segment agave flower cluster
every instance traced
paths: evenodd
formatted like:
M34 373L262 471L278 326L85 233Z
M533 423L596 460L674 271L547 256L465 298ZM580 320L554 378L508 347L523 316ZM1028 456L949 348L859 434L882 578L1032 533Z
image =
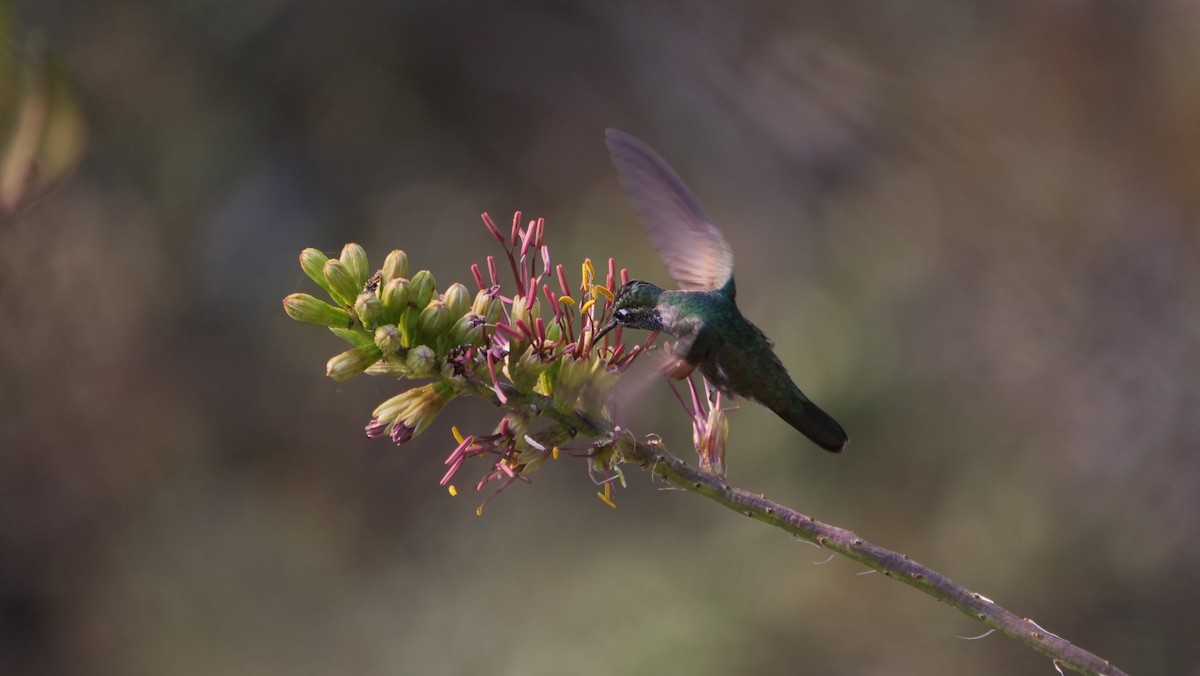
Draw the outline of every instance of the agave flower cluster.
M369 437L387 436L402 445L426 430L445 406L460 395L486 396L506 412L489 434L463 436L454 430L458 444L446 461L449 468L441 483L455 493L451 479L469 458L488 458L492 465L475 487L481 491L494 479L502 488L564 451L591 457L590 469L605 488L600 497L609 502L611 480L619 476L613 438L575 439L580 430L551 417L549 424L533 424L546 411L527 405L532 396L550 409L595 421L608 421L607 400L620 375L652 345L654 336L631 348L621 343L618 329L597 346L592 338L610 317L613 290L628 277L610 261L602 284L590 259L582 263L580 284L571 285L563 265L553 265L544 238L545 222L541 218L524 224L518 211L508 233L503 233L486 213L482 221L505 252L501 260L489 255L485 267L471 266L475 292L458 282L439 292L433 275L426 269L409 274L409 257L401 250L389 252L380 269L372 271L365 251L358 244L347 244L336 259L310 248L300 254L301 269L331 297L332 303L299 292L284 299L285 312L300 321L326 326L352 346L328 361L326 374L340 381L362 373L430 380L380 403L365 430ZM504 292L499 268L513 280L512 292Z

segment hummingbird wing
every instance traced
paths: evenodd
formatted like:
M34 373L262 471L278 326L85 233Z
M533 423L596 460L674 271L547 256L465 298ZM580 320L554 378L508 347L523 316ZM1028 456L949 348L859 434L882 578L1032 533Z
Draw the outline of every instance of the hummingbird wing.
M666 162L645 144L629 134L611 128L606 130L606 142L620 181L627 191L660 257L681 289L715 290L723 288L731 281L733 272L733 256L727 241L685 184Z

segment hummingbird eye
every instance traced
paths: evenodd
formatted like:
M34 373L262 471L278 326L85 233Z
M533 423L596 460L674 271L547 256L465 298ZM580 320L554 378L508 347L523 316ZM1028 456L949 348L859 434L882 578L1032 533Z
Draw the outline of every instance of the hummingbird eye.
M618 309L615 313L616 318L623 320L628 318L629 310L625 309Z

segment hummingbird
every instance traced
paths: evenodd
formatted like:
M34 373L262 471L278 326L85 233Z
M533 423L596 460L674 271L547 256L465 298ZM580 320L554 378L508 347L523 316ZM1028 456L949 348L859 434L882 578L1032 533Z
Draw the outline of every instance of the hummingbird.
M834 419L812 402L794 383L773 350L773 344L760 329L743 316L736 304L732 252L726 239L676 172L647 145L621 130L606 129L606 141L613 164L657 252L681 289L666 290L646 281L632 280L621 286L614 295L612 320L595 335L595 341L617 326L663 332L677 339L663 372L674 380L688 377L696 368L722 393L744 397L767 407L821 448L839 453L849 442L845 431Z

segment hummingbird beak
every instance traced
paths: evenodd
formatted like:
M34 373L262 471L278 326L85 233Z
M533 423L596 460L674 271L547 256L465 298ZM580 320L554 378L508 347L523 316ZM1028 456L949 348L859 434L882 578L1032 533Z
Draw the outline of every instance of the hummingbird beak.
M596 344L603 336L615 328L619 326L618 322L614 319L605 326L597 333L592 337L592 344Z

